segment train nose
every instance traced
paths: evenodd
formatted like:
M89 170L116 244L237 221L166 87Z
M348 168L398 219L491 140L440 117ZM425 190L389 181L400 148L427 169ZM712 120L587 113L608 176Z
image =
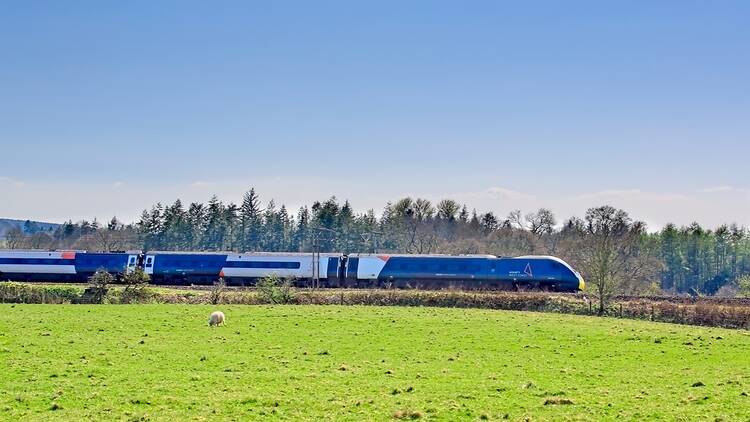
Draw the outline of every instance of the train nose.
M578 289L582 291L585 289L585 282L582 276L578 275Z

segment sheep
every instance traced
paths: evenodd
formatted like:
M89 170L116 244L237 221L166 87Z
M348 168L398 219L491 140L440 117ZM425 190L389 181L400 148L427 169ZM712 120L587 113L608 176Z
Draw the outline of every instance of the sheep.
M210 327L211 326L217 326L221 324L225 324L225 316L223 312L219 311L215 311L210 315L208 323Z

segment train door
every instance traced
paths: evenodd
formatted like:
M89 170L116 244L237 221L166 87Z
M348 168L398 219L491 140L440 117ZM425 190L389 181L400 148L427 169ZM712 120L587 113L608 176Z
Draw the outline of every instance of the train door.
M349 256L345 264L345 283L346 287L359 287L359 282L357 273L360 257L353 257Z
M129 273L135 270L136 266L137 268L138 255L129 255L128 257L126 269L126 273Z
M144 259L144 270L146 274L151 275L153 274L153 269L154 265L155 257L154 255L146 255Z
M339 278L340 270L340 257L328 257L327 268L327 281L326 285L329 287L342 287L344 282Z
M346 270L348 255L343 255L339 258L338 263L337 272L336 276L338 280L340 286L345 287L349 287L346 283Z

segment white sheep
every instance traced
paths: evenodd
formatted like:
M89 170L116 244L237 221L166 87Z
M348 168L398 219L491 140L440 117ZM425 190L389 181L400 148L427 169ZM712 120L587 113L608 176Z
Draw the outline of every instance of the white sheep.
M217 326L225 323L225 316L223 312L219 311L214 311L211 315L210 314L209 321L208 320L209 326Z

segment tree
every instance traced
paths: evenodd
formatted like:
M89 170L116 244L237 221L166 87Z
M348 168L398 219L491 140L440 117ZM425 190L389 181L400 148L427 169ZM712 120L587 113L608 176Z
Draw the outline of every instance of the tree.
M436 207L437 211L437 215L439 219L451 222L455 222L457 214L461 211L460 205L456 201L448 199L444 199L437 203Z
M140 302L148 298L148 293L147 289L150 278L142 268L138 267L130 271L127 271L122 277L122 282L125 286L125 287L122 293L121 299L123 303L127 303Z
M741 297L746 297L746 298L750 297L750 275L744 275L737 280L737 285L739 289L738 295Z
M85 294L90 296L92 302L101 304L105 300L109 287L114 281L114 276L101 267L89 279L89 286L86 290Z
M159 249L163 247L163 241L162 237L164 224L162 215L163 207L161 203L158 203L152 207L150 212L146 210L142 212L140 220L137 224L139 230L143 237L144 249L149 250ZM81 230L82 234L87 234L84 226L85 220L81 225Z
M289 214L285 205L282 205L277 214L277 227L279 231L278 240L278 251L288 251L292 241L292 237L293 221Z
M261 217L260 200L253 187L249 191L244 194L242 203L239 212L239 220L241 241L240 246L242 251L255 251L260 249L261 243L262 220Z
M587 209L578 245L581 254L579 264L587 276L589 284L593 287L599 303L598 312L602 315L610 298L621 290L628 279L637 279L648 275L648 268L643 261L639 259L641 237L645 232L645 224L641 222L633 222L625 211L616 209L610 206Z
M186 243L189 243L191 249L198 250L202 249L204 234L204 229L206 225L206 214L204 204L194 202L190 204L187 214L187 220L189 228L187 235Z
M409 253L430 253L437 245L437 236L433 219L435 210L430 201L423 199L412 200L409 196L396 202L393 206L386 209L383 227L387 236L399 250Z
M225 215L225 208L222 202L220 202L218 198L215 194L209 201L207 206L205 226L204 232L203 247L208 250L219 250L222 248L227 230Z
M181 200L177 199L172 205L165 208L162 217L163 221L162 233L163 245L166 249L175 250L183 250L190 247L188 240L190 231L188 224L187 215L183 207Z
M495 216L493 212L488 212L483 214L481 220L481 225L486 233L491 233L498 229L498 220L496 216Z
M276 210L275 200L270 200L263 213L263 240L262 247L264 251L278 251L280 247L280 240L284 234L282 232L283 228L279 216Z
M23 233L21 229L17 227L13 227L13 228L9 230L6 234L6 244L9 249L19 249L25 247L26 237Z
M312 216L313 226L317 228L322 228L323 230L316 233L312 233L313 236L317 236L319 248L321 252L330 252L336 250L336 245L337 241L336 236L340 228L339 224L341 220L339 214L341 210L335 197L332 197L323 203L315 202L312 206Z
M262 301L272 304L290 304L294 298L294 292L293 290L294 280L290 278L282 278L274 274L272 274L258 281L256 286L258 294Z
M469 219L469 215L468 210L466 205L464 204L462 207L460 212L458 218L459 221L465 224L468 223Z
M468 224L471 230L476 233L479 232L480 228L481 228L481 224L478 217L476 209L473 209L471 217Z
M297 224L294 232L292 244L294 249L298 251L308 251L310 247L310 229L309 225L310 221L310 210L306 207L300 207L297 215L296 224Z
M556 224L557 224L555 217L552 211L546 208L541 208L536 212L527 214L525 218L529 228L529 231L538 237L541 237L546 234L548 235L552 233Z
M44 232L38 231L31 235L28 241L29 247L33 249L49 249L54 241L52 237Z
M96 249L100 251L112 251L118 249L115 245L117 244L117 234L114 230L104 229L99 229L92 235L90 237L96 245Z
M230 202L224 209L223 217L224 231L223 241L220 249L225 250L236 250L239 246L239 217L238 219L239 207L235 204Z
M522 214L520 210L512 210L506 218L509 226L522 230L526 229L524 222L522 218Z

